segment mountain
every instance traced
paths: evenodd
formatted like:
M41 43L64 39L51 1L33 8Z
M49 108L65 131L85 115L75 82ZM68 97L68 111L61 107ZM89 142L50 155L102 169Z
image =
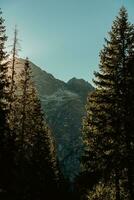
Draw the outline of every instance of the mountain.
M69 80L67 84L69 90L79 95L82 101L85 102L87 98L87 94L91 91L93 91L93 86L83 79L82 79L73 78Z
M82 144L80 131L81 127L81 122L85 112L85 104L88 93L93 92L93 87L89 83L82 79L73 78L66 83L62 81L57 79L52 75L41 69L31 62L30 63L32 71L32 77L38 92L40 100L41 100L42 108L45 114L46 119L52 130L56 141L57 151L60 165L63 172L65 176L72 180L79 171L79 161L83 146ZM22 70L25 61L22 59L18 59L16 66L16 73L18 77L21 70Z

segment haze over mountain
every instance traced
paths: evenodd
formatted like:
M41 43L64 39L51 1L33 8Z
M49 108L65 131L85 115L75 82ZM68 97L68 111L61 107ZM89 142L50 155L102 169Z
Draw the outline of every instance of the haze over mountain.
M85 108L85 104L88 93L92 92L93 88L91 84L82 79L73 78L66 83L62 81L57 79L52 75L43 70L31 62L30 62L32 73L33 79L39 95L44 113L48 123L52 129L56 142L58 157L60 166L64 173L66 177L70 178L71 181L79 171L79 162L80 156L82 152L82 144L80 131L82 118L84 116ZM25 61L22 59L18 59L16 66L16 72L19 80L19 74L23 67Z

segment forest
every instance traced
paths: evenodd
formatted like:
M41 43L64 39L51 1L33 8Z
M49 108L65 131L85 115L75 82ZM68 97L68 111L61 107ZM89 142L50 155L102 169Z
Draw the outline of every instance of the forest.
M23 68L18 76L16 72L16 68L18 60L18 52L19 50L17 28L14 31L14 38L11 52L9 53L6 45L7 39L5 22L2 11L0 11L0 200L51 200L55 199L64 200L134 200L134 24L130 23L128 19L128 14L125 7L121 7L119 12L112 25L99 56L100 56L99 70L94 73L94 88L85 99L87 99L85 104L86 112L81 122L82 127L81 136L83 145L80 161L80 171L72 181L65 177L57 155L57 145L50 124L47 122L35 84L32 78L31 63L26 56ZM16 75L18 80L16 82Z

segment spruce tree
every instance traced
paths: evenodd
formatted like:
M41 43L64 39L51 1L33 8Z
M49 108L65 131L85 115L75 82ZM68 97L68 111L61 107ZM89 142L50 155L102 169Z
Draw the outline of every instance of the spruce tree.
M31 102L30 89L31 78L30 73L30 67L28 59L27 58L24 64L24 67L21 72L20 77L20 82L18 83L16 101L16 105L14 113L15 113L16 121L14 125L17 136L16 142L17 150L16 154L17 168L16 179L18 183L17 184L17 197L21 199L29 199L30 195L28 191L29 191L29 181L30 173L29 175L30 162L30 158L29 156L30 152L30 148L29 148L32 136L33 133L31 123L32 125L31 111L33 108L31 104L29 103Z
M14 143L14 168L15 172L14 173L14 184L11 185L14 185L14 189L13 193L15 194L16 186L17 170L15 170L16 168L17 169L18 164L16 159L18 154L17 148L18 130L17 128L18 124L17 106L18 104L17 91L17 87L16 78L17 80L16 71L16 65L18 61L17 56L18 58L18 50L19 52L18 43L18 31L16 26L15 25L14 33L13 44L11 45L12 49L10 55L11 58L8 65L9 67L8 72L10 76L9 85L9 92L10 96L9 109L8 117L10 132L12 139ZM15 196L14 197L15 199Z
M8 91L9 81L7 75L7 70L8 68L7 63L8 65L7 58L7 54L5 50L5 43L7 40L7 36L6 38L5 32L4 19L2 17L2 13L0 9L0 129L1 137L3 136L4 139L4 133L7 128L6 116L8 109L8 99L9 101ZM0 141L2 142L2 137Z
M119 15L113 23L111 31L109 33L109 39L105 39L106 44L100 54L100 72L95 72L96 81L95 79L94 81L96 88L95 92L88 98L86 109L87 107L87 116L85 117L83 127L84 139L86 143L85 162L83 162L91 173L95 173L100 172L101 176L98 177L98 181L114 184L115 192L115 200L126 199L133 199L133 192L132 167L134 159L133 140L133 131L128 127L133 127L133 105L134 97L131 83L132 84L134 80L133 69L132 70L134 55L134 26L128 22L128 18L126 10L123 6L120 10Z
M32 147L31 148L31 158L33 171L32 178L34 178L35 179L31 182L33 183L32 194L34 194L34 198L36 196L37 199L41 199L46 197L46 195L48 199L51 199L57 195L57 186L59 175L56 159L55 151L55 147L53 141L51 132L49 128L44 119L43 112L42 112L40 100L38 99L37 94L34 88L32 90L32 97L31 106L33 103L33 109L31 113L32 132L31 143Z
M17 48L18 40L17 36L18 32L16 27L15 26L14 34L14 38L12 48L11 57L12 55L11 62L11 78L10 91L12 98L13 99L14 99L15 87L16 89L15 84L15 65L17 57ZM12 109L12 103L10 103L10 109Z
M11 134L9 127L8 119L9 109L10 96L9 95L9 85L8 68L8 56L5 49L5 44L7 40L7 37L5 33L6 31L4 24L4 20L2 17L2 12L0 9L0 198L2 199L4 198L9 199L7 198L12 198L12 184L14 169L14 140Z
M24 69L22 69L20 84L18 90L19 90L18 95L18 101L16 115L17 113L17 121L18 127L16 124L17 130L16 128L18 134L17 137L18 157L17 155L18 165L18 191L17 197L21 196L21 199L41 199L46 197L50 199L57 194L58 186L58 170L55 151L55 146L53 141L51 132L45 121L41 108L41 104L38 98L33 82L31 78L31 66L27 58L24 65Z
M14 128L15 124L16 117L15 115L16 94L17 92L16 77L17 79L16 74L15 67L17 63L18 52L20 49L19 50L18 35L18 31L16 26L15 25L14 33L13 44L10 46L12 46L11 55L10 53L11 59L9 63L9 67L10 67L9 71L10 77L10 98L9 109L10 111L9 116L10 130L13 132L15 132L15 126Z

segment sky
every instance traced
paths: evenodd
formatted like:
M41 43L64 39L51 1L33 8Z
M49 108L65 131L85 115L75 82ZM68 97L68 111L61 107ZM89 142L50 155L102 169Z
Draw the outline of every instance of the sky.
M134 24L134 0L0 0L0 6L3 12L3 17L5 18L5 22L8 38L8 45L12 43L14 28L16 24L18 28L18 37L20 41L21 51L18 55L23 58L27 57L38 66L48 72L53 74L57 78L66 81L66 82L73 77L82 78L92 83L93 73L94 71L98 70L99 60L99 51L103 48L104 38L108 36L107 33L110 29L113 21L118 14L120 8L123 4L127 8L130 22Z

